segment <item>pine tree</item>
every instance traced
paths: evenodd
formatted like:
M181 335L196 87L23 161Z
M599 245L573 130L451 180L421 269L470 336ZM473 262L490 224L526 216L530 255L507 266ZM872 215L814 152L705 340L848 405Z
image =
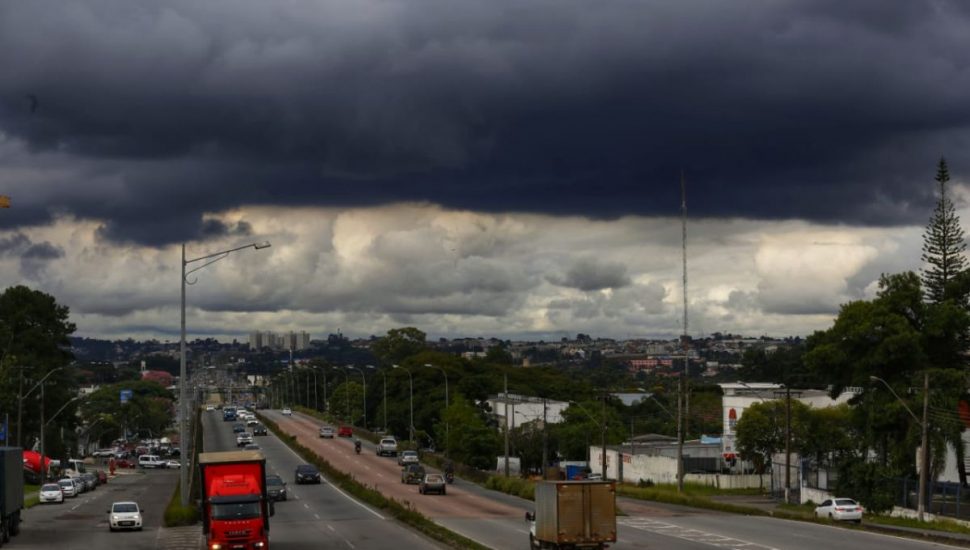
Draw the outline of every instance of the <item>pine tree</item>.
M939 185L939 198L923 236L924 241L922 259L930 266L922 271L922 279L926 294L931 302L940 303L946 299L946 284L966 268L964 233L952 202L946 194L946 184L950 180L945 159L941 157L935 179Z

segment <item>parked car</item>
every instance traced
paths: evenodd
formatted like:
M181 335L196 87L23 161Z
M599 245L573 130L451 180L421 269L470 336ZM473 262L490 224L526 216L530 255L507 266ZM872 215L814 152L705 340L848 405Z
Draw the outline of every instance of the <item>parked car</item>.
M266 478L266 484L268 495L271 501L286 501L287 497L286 482L278 475L268 475Z
M139 456L138 461L138 466L142 468L148 469L165 468L165 461L156 455L149 455L145 455Z
M210 411L214 411L215 409L214 405L207 405L205 409L207 412Z
M443 495L446 495L446 483L444 475L432 473L433 474L426 474L419 484L419 493L423 494L436 493Z
M182 466L181 465L180 461L172 460L166 460L165 462L165 466L163 467L170 469L178 469Z
M65 497L74 497L78 496L78 490L76 485L73 479L65 478L58 481L57 483L60 487Z
M292 414L292 410L289 408L283 408L281 412L283 415L287 416L291 416Z
M39 493L39 503L63 503L65 497L64 492L58 483L51 483L41 486Z
M344 425L339 427L338 433L338 437L353 437L353 430L351 426Z
M816 518L826 518L841 521L852 521L856 523L861 523L864 511L863 507L854 500L846 498L825 499L819 506L815 508L814 514Z
M268 432L267 431L266 427L262 425L257 423L253 428L252 432L254 436L266 436Z
M121 529L125 529L142 530L143 522L142 513L143 511L136 502L128 501L122 502L114 502L111 507L107 512L109 521L109 531L115 531Z
M319 438L334 438L335 432L332 426L322 426L319 430Z
M105 448L103 449L98 449L91 453L91 456L96 457L111 457L116 456L116 448Z
M295 473L295 481L297 484L310 483L314 483L318 484L322 482L321 475L315 466L307 464L297 466Z
M86 490L90 490L92 491L96 489L98 484L98 479L96 474L89 472L80 475L79 477L86 486Z
M419 457L417 452L413 450L406 450L401 452L398 456L398 465L403 466L410 464L415 464L419 463Z

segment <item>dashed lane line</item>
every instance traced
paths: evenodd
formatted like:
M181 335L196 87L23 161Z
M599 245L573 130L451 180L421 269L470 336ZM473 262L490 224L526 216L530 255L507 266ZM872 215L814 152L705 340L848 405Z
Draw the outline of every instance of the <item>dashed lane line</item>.
M717 534L658 521L652 519L640 517L627 517L617 519L619 524L636 529L717 547L735 550L754 550L758 549L769 550L779 550L776 548Z

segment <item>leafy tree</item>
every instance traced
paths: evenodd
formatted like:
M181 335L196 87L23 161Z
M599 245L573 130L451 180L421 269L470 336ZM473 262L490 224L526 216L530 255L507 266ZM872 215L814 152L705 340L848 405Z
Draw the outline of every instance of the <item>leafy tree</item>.
M585 460L589 452L589 445L601 445L605 426L606 444L617 444L625 440L628 434L628 426L624 426L619 412L615 407L615 403L611 401L605 409L605 421L602 401L585 401L580 403L574 403L562 412L563 422L555 426L555 436L559 443L559 453L565 460ZM551 425L549 431L554 431Z
M69 308L57 303L53 296L22 286L12 286L0 294L0 406L7 411L17 412L20 392L27 393L52 371L59 369L47 378L44 387L44 410L48 418L73 396L77 387L77 372L68 366L74 357L69 350L70 338L76 327L69 320ZM11 414L11 429L26 445L39 431L40 391L33 391L23 401L23 426L13 427L17 414ZM76 422L76 416L61 413L51 426L72 428Z
M355 424L363 420L363 388L361 384L353 381L344 381L334 388L329 398L329 412L335 416Z
M426 349L426 334L418 329L413 327L402 328L389 330L386 336L381 338L372 345L373 353L385 364L401 364L406 359Z
M738 422L736 432L736 443L741 459L751 460L759 473L763 473L770 462L771 456L785 449L786 421L786 400L773 400L754 404L746 409ZM793 449L797 448L795 442L805 440L804 428L807 406L793 399L792 404L792 433Z
M170 391L154 381L125 381L101 387L84 399L80 407L83 416L90 424L96 421L100 424L98 432L100 443L106 443L116 438L124 436L125 427L130 434L160 436L173 422L173 407L174 397ZM121 403L120 395L122 390L132 390L132 397L125 403Z
M487 469L493 467L499 444L497 431L487 425L482 413L460 394L457 393L444 413L444 421L435 424L435 431L440 449L444 449L446 434L450 433L448 440L449 455L456 461L482 469ZM446 422L449 431L446 433Z
M931 266L921 274L930 301L939 303L947 299L947 285L955 276L966 268L966 259L964 255L966 248L963 231L953 203L946 194L946 185L950 179L945 159L941 157L935 179L939 186L939 197L935 208L924 233L924 239L922 260Z

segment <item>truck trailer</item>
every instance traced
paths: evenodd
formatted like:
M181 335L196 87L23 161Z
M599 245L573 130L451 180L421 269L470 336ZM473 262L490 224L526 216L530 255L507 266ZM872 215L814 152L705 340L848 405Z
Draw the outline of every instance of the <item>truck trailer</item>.
M602 549L617 541L615 493L615 482L599 481L543 481L537 483L535 489L535 512L526 513L526 519L531 522L529 538L531 548L568 550L577 549Z
M18 535L20 530L21 513L24 503L24 462L22 449L17 447L0 447L0 484L3 484L0 488L0 543L9 542L10 537Z
M265 479L265 459L259 451L232 451L199 453L199 465L201 478L203 531L206 537L206 550L265 550L269 548L269 518L272 514L272 505L268 498Z

